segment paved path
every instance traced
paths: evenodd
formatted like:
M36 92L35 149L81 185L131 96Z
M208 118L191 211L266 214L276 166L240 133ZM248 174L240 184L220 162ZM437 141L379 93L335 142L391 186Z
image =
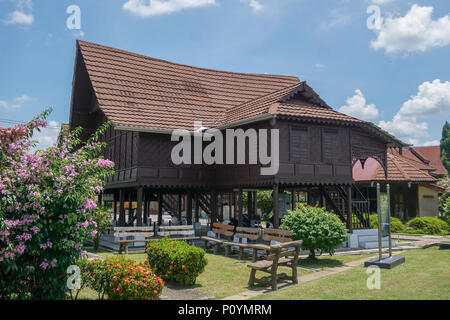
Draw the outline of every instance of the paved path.
M318 279L335 274L343 272L358 266L363 265L365 261L369 260L372 257L366 257L366 258L354 261L349 262L341 266L332 268L317 272L315 272L302 276L298 277L298 284L293 284L289 282L280 283L278 286L278 291L288 287L299 285L306 282L312 281ZM231 296L221 299L222 300L245 300L273 291L269 288L256 288ZM394 253L397 254L403 252L401 251Z

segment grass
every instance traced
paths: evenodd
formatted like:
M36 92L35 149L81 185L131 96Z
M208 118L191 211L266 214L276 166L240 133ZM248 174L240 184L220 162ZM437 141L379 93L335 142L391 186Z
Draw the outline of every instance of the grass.
M381 290L368 290L366 283L369 276L363 266L356 267L347 271L287 288L255 297L256 300L268 299L283 300L311 300L328 299L363 300L381 299L385 300L402 299L412 300L417 299L450 299L450 273L448 269L450 261L450 255L443 250L434 247L426 249L420 249L407 251L401 254L407 259L405 263L390 270L381 269Z
M213 255L210 250L206 255L208 262L204 272L198 277L195 285L190 287L200 290L219 299L243 292L249 289L248 282L250 269L245 266L252 261L248 259L238 260L236 256L225 257L221 254ZM350 261L362 259L371 255L349 255L347 256L323 256L313 260L309 259L303 259L299 260L298 276L301 276L313 272L302 268L325 269L340 266ZM145 253L130 253L127 257L131 258L138 262L145 261L147 257ZM86 288L80 294L80 299L97 299L96 292L88 292ZM116 253L99 251L95 253L104 257L108 257L117 255ZM290 276L291 272L290 268L280 267L278 272L285 272ZM257 277L263 275L262 273L257 273Z

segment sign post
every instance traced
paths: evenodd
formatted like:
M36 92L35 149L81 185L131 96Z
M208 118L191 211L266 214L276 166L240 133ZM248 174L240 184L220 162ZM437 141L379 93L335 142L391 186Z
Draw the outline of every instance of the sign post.
M396 266L405 262L405 258L401 256L392 256L392 244L390 222L390 186L388 183L386 186L386 192L381 192L381 187L379 183L377 183L377 202L378 224L378 244L379 254L378 258L375 258L365 262L366 267L370 266L375 265L381 268L386 268L390 269ZM383 239L386 239L387 237L389 252L389 257L383 257L382 253L383 243Z

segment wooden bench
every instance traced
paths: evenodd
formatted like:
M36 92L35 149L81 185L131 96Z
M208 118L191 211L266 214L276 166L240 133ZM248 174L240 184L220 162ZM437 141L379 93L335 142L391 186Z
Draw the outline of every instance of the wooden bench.
M256 261L257 250L251 245L256 245L255 243L259 238L259 234L261 229L257 228L236 227L234 237L238 239L239 242L230 241L224 242L225 248L225 256L227 256L231 250L231 248L235 246L239 248L239 260L243 257L245 247L246 248L253 248L253 261ZM253 243L244 243L242 239L246 239L252 241Z
M159 226L157 234L157 238L149 240L151 241L157 241L164 237L167 237L172 240L181 240L188 241L192 245L194 241L201 238L195 236L195 230L193 225L178 225L176 226Z
M249 281L249 285L253 286L255 282L266 285L271 285L273 290L277 290L277 283L278 279L291 279L295 285L298 283L297 274L297 270L298 258L302 242L301 240L296 241L286 242L270 246L269 249L269 254L266 259L267 260L260 261L247 265L251 270ZM288 277L285 273L277 274L277 270L279 266L287 266L292 268L292 276ZM256 271L261 271L271 275L257 279L256 277Z
M154 227L114 227L114 237L119 238L115 243L119 243L119 254L123 253L128 254L128 243L144 242L148 242L153 240L154 234ZM126 239L130 237L143 237L143 239Z
M268 245L270 245L271 241L275 241L280 243L291 242L292 240L291 238L294 233L293 232L288 230L274 229L264 229L263 228L264 232L262 236L262 240L267 242Z
M221 224L214 221L212 230L215 234L215 238L207 236L204 236L200 238L205 241L204 242L204 246L206 251L208 244L208 242L214 242L214 247L213 251L216 255L221 245L228 241L228 239L222 239L223 237L227 237L229 238L233 236L234 232L234 226L230 225Z
M256 262L258 257L258 251L263 251L267 254L269 254L270 244L274 241L281 243L290 242L292 241L291 237L294 233L292 231L276 229L262 229L263 233L261 238L263 243L256 243L248 245L247 248L252 248L253 252L252 256L253 262Z

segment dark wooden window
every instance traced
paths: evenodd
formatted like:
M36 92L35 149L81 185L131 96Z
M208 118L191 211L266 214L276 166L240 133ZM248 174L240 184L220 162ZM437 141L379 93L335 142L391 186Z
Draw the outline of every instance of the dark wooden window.
M293 127L291 131L291 157L293 161L304 162L308 162L309 160L310 146L310 142L308 128L297 127Z
M323 134L323 162L326 163L332 163L335 161L338 154L338 142L339 144L338 137L338 130L330 129L324 129Z

